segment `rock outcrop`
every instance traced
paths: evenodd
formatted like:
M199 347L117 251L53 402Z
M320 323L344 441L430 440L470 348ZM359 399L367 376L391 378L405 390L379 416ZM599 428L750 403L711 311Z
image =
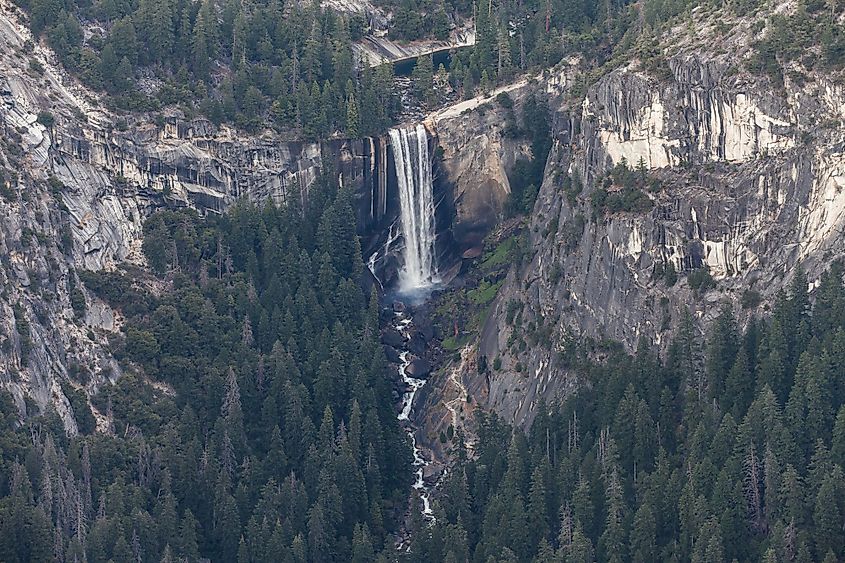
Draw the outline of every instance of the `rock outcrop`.
M546 91L550 95L559 97L571 81L577 61L566 62L556 73L521 80L483 95L458 103L430 114L425 121L429 128L436 132L441 153L441 162L446 181L452 184L455 212L453 233L458 249L461 253L478 245L483 238L500 219L510 193L510 184L507 174L518 159L531 157L530 146L523 135L513 134L529 93Z
M402 42L389 39L385 32L366 36L352 46L358 59L369 66L375 66L385 63L393 63L404 61L413 60L421 56L441 52L447 52L453 49L473 46L475 42L475 32L474 25L470 24L452 29L447 39L441 40L423 40L407 42Z
M447 38L441 40L435 39L424 39L412 41L404 41L392 39L388 36L393 14L384 6L379 6L369 0L321 0L321 6L349 16L356 16L364 19L369 27L368 33L352 44L357 64L371 66L412 60L422 55L426 55L474 45L476 32L473 22L452 18L452 26Z
M511 271L480 337L479 353L502 364L488 379L468 376L471 394L516 423L530 424L538 401L559 399L578 385L561 354L567 340L583 336L619 340L632 351L642 338L663 348L688 307L703 331L725 301L735 307L741 320L762 310L800 267L808 274L811 287L831 261L845 254L845 129L845 90L835 77L812 73L800 85L789 78L802 69L789 69L782 89L735 66L750 55L750 28L742 19L724 40L731 54L712 53L714 28L707 20L696 23L697 35L680 41L663 79L643 71L634 63L608 73L589 88L584 99L556 102L555 140L528 230L531 253L525 264ZM610 213L594 207L591 196L610 167L623 162L647 175L654 189L643 192L651 201L650 212L620 211ZM693 272L715 279L715 288L694 289L686 275ZM538 343L520 353L520 340Z

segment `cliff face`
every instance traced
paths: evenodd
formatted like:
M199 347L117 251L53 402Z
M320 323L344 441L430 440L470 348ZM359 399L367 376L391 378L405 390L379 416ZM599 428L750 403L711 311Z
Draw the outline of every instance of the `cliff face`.
M156 124L134 117L122 119L103 109L103 101L64 74L51 52L33 41L13 3L0 0L0 40L7 48L0 51L0 126L3 130L0 158L2 193L0 244L4 257L0 277L6 290L0 295L0 385L12 391L22 412L54 406L71 432L76 426L62 384L91 392L121 373L110 353L108 339L120 327L120 316L85 290L76 271L111 269L122 263L144 266L141 244L143 218L162 205L193 207L203 213L219 213L243 197L259 202L270 198L283 205L305 196L320 174L332 174L341 186L351 188L357 201L358 225L366 255L385 245L398 211L394 166L386 138L337 139L321 142L281 139L273 135L247 136L201 119L187 121L171 116ZM476 136L453 140L463 121L474 123L475 135L486 135L487 122L470 115L454 114L439 121L440 129L448 140L450 155L460 163L446 167L437 163L440 246L453 262L452 240L455 184L463 195L474 189L463 177L462 152L471 150L473 163L487 161L491 150L476 147ZM477 206L462 212L458 223L484 224L489 209ZM71 295L86 297L87 311L80 319L71 308ZM78 365L91 373L77 382ZM501 173L498 184L506 194L507 179ZM500 209L501 196L492 209Z
M456 212L454 226L455 236L463 250L479 244L482 238L498 220L510 192L507 170L511 168L518 157L531 155L523 140L508 137L505 131L508 111L491 97L465 103L466 109L460 110L461 104L454 106L453 113L433 116L430 121L438 136L439 145L442 151L442 164L448 178L454 186ZM468 110L468 114L461 118L461 112Z
M424 122L436 133L441 153L442 171L453 188L454 214L453 231L458 250L464 251L478 245L500 219L510 193L510 185L507 173L519 159L531 157L529 144L524 133L514 134L526 100L531 92L543 92L558 98L569 86L577 61L569 61L554 73L521 80L488 93L453 105L430 114ZM513 106L507 107L498 98L504 94Z
M761 311L778 291L784 288L799 265L808 273L811 286L830 262L845 255L845 151L845 133L840 124L845 115L845 89L831 77L810 73L799 86L788 78L782 90L735 67L748 54L749 28L740 24L724 41L734 53L718 55L700 46L713 43L712 31L704 21L699 32L668 61L668 78L658 79L631 65L605 75L576 103L557 105L554 144L528 230L530 255L525 264L511 271L482 332L478 351L490 359L501 358L501 367L488 380L468 374L467 381L471 394L516 423L530 424L538 401L562 396L578 385L561 360L561 349L569 336L609 337L634 350L640 338L665 347L685 308L689 308L703 330L725 301L733 304L740 319ZM594 210L591 196L603 174L624 159L632 168L641 167L655 189L643 191L653 205L648 212ZM706 269L715 281L714 289L693 290L685 273ZM661 272L674 268L680 279L673 286ZM538 343L519 353L520 340ZM571 186L579 181L585 187L576 196ZM741 310L738 304L745 293L747 307Z
M110 269L120 263L143 265L141 242L143 218L160 205L189 205L203 212L219 212L241 197L261 201L269 197L283 204L307 192L322 169L331 170L341 184L354 187L358 198L361 230L377 229L386 212L386 190L378 180L384 158L377 139L331 141L319 144L296 141L282 142L272 137L242 137L227 128L217 129L200 119L188 123L169 118L162 126L134 122L118 129L119 119L102 109L97 96L79 87L61 72L51 53L33 42L29 33L19 22L14 7L4 1L0 7L0 40L7 47L0 52L0 126L3 130L0 158L2 197L0 235L2 295L0 299L0 385L12 391L22 413L54 406L70 431L76 430L73 413L65 391L68 386L93 393L101 384L120 376L120 368L109 353L109 336L120 327L120 317L83 288L76 271ZM84 312L75 312L71 301L81 296L88 302Z

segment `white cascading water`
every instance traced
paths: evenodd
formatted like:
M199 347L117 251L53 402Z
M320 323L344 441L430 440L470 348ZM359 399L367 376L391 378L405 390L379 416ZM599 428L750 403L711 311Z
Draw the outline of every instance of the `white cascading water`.
M399 191L400 211L398 230L391 225L384 251L386 257L390 248L400 234L404 240L403 255L403 265L399 272L399 293L410 298L411 302L427 296L427 291L439 282L435 257L436 226L432 171L432 163L429 155L427 131L421 123L414 127L390 129L389 135ZM398 417L411 441L415 479L412 486L419 494L420 504L417 508L426 520L433 523L434 517L430 501L429 487L425 480L425 469L429 462L424 456L416 439L415 426L410 417L416 395L425 384L425 380L416 378L408 373L413 357L407 348L400 353L399 373L406 387ZM394 326L402 335L405 342L409 340L412 321L405 313L397 312ZM369 260L370 269L375 273L378 251Z
M418 123L414 128L390 129L389 134L394 159L400 202L400 220L404 243L403 256L404 264L399 273L400 291L410 293L427 288L436 283L437 271L435 261L435 245L436 231L431 160L428 149L428 137L425 127Z
M412 447L415 480L412 486L419 494L421 505L419 509L424 518L431 522L435 520L430 500L429 490L424 478L425 468L429 462L424 458L417 442L415 431L410 419L410 415L417 392L426 384L425 380L412 377L407 371L411 363L411 355L409 351L405 350L400 353L400 363L399 372L408 390L403 395L401 410L397 418L405 427L406 431L410 438ZM395 327L405 339L409 338L409 331L413 321L400 313L396 313L396 321Z

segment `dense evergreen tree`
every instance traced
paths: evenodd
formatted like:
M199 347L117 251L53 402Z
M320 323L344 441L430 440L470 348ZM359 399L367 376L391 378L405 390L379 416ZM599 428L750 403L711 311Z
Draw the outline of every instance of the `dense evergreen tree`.
M21 0L21 5L31 13L31 26L36 35L43 33L68 69L78 74L91 87L108 91L116 110L155 110L178 103L190 116L197 108L215 123L228 120L247 130L257 130L269 124L281 130L297 129L300 134L317 139L335 135L357 136L363 132L347 129L357 124L346 115L359 110L346 104L374 97L383 101L372 132L380 132L395 119L397 105L391 80L365 81L355 73L349 20L330 10L324 10L313 4L292 7L286 12L276 0L247 4L223 0L208 0L191 4L180 0L142 0L136 3L104 2L91 3ZM153 74L161 79L161 88L152 96L133 86L136 76ZM105 36L83 46L84 33L79 19L105 30ZM392 76L392 69L388 66L379 71ZM310 107L304 108L302 98L307 96ZM303 94L299 87L303 82L309 89Z
M373 560L374 554L392 546L389 539L397 524L389 507L407 499L411 451L395 419L387 365L378 338L378 303L368 306L359 283L363 269L349 194L321 181L311 189L306 207L301 211L241 203L221 217L203 218L188 211L162 211L146 221L144 251L160 283L169 288L159 296L150 294L138 278L124 273L87 273L81 277L88 287L125 314L125 338L118 353L125 361L125 373L116 386L105 388L92 400L113 431L68 439L50 414L17 427L17 420L2 420L0 462L10 478L0 480L0 558L11 561L76 560L152 561L209 558L215 561L320 560ZM310 218L319 217L315 233Z
M66 67L93 88L106 90L115 109L153 111L175 104L192 114L198 109L215 123L225 120L252 131L267 125L309 137L354 136L346 106L352 93L359 106L374 112L372 127L364 126L357 133L380 132L398 116L392 81L368 80L365 75L373 69L355 70L352 44L368 29L363 15L344 16L314 3L288 4L275 0L244 3L231 0L207 0L192 3L181 0L100 1L56 0L16 0L30 15L30 25L36 36L44 35ZM654 37L694 5L691 0L600 1L554 0L520 2L452 0L376 0L393 15L389 35L399 40L446 39L453 23L464 24L474 17L475 47L452 53L448 81L466 98L511 80L516 72L549 68L571 53L582 54L594 67L615 66L637 55L647 70L662 78L669 69ZM811 62L821 68L840 68L845 62L845 28L830 14L842 9L842 0L828 0L830 10L822 9L823 2L803 0L793 15L774 15L748 66L770 75L777 86L783 83L784 63L797 58L808 48L821 42L821 55ZM415 81L416 96L432 104L427 55ZM132 86L136 77L153 75L161 86L153 95ZM751 13L760 0L740 0L722 9ZM382 65L382 72L392 78L391 65ZM82 23L97 37L88 41ZM312 107L303 117L305 97Z
M490 415L480 418L476 457L461 467L461 484L472 513L452 509L456 481L447 480L430 537L439 537L447 527L460 523L465 529L472 561L500 560L505 552L516 561L802 561L841 560L845 555L841 527L845 496L842 482L845 418L842 393L834 392L841 378L835 357L845 317L839 309L819 311L845 298L842 273L838 266L824 276L824 292L816 294L812 309L802 274L775 303L769 320L751 320L741 332L730 308L723 308L706 337L699 336L688 315L682 323L663 363L648 354L644 343L633 357L600 343L584 341L582 359L574 365L584 382L577 393L552 406L539 405L527 437ZM428 543L414 544L424 558L434 552ZM549 502L560 508L554 518L549 516ZM600 350L603 361L586 360Z

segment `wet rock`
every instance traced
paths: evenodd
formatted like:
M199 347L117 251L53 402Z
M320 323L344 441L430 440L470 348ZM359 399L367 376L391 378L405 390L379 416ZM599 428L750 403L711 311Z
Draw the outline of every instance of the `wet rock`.
M406 308L405 304L403 302L399 301L394 301L392 306L395 313L401 313L405 312Z
M421 40L409 42L399 42L391 40L387 34L379 35L367 35L353 45L355 60L370 66L377 66L386 62L398 63L416 60L419 56L442 51L475 45L475 30L470 22L462 22L459 26L451 30L448 38L440 40ZM384 11L368 2L339 0L329 0L328 5L340 7L339 11L350 13L366 14L375 29L386 30L390 20Z
M430 375L433 368L432 364L427 360L423 358L414 358L405 369L407 375L416 379L425 379Z
M423 480L427 483L432 483L438 481L440 477L444 474L444 468L442 464L438 463L430 463L424 467L423 472Z
M387 324L395 318L394 311L393 313L392 307L382 307L379 312L379 316L380 326L383 326Z
M415 327L416 331L427 344L435 338L435 329L433 323L427 317L420 315L415 321Z
M410 333L409 338L406 344L407 349L416 356L421 356L425 355L427 347L425 341L419 332L414 331Z

